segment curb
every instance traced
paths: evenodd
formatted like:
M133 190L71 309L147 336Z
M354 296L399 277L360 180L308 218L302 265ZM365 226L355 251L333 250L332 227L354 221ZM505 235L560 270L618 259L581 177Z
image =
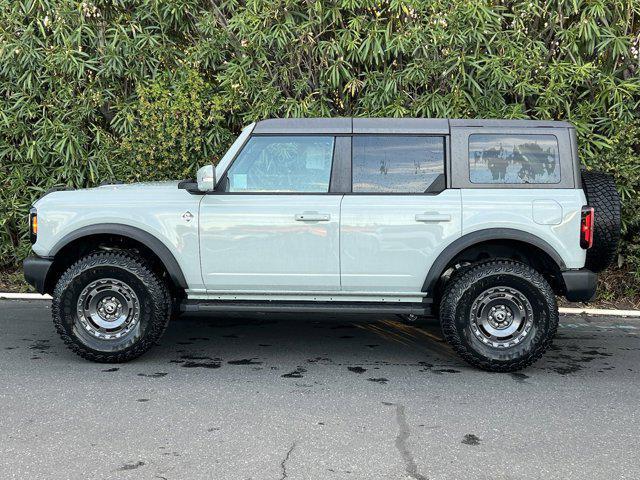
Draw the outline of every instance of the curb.
M624 317L640 317L640 310L628 310L606 309L575 308L569 307L560 307L558 312L565 314L575 314L582 315L580 314L595 315L619 316Z
M36 293L20 293L0 292L0 299L10 299L33 300L50 300L53 298L49 295L44 295Z
M609 316L632 317L636 317L640 318L640 310L628 310L606 309L574 308L572 307L559 307L559 313L566 314L580 315L584 314L589 315L602 315ZM49 295L43 295L35 293L18 293L0 292L0 300L4 299L27 300L50 300L53 298Z

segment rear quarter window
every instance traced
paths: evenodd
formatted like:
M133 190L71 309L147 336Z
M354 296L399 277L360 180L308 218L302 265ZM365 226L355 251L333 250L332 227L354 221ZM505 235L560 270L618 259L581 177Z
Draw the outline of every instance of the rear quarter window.
M529 135L519 134L471 134L469 138L469 177L471 183L488 184L555 184L561 182L558 140L554 135L536 134Z

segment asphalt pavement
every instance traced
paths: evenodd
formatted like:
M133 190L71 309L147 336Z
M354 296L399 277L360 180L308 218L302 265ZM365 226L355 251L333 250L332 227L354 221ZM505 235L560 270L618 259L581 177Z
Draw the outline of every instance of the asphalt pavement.
M437 322L407 326L391 316L262 315L188 316L173 322L158 346L137 361L115 365L87 363L65 348L52 327L49 301L0 301L0 479L35 479L309 479L640 479L640 320L563 315L557 340L541 362L517 374L492 374L468 367L442 342Z

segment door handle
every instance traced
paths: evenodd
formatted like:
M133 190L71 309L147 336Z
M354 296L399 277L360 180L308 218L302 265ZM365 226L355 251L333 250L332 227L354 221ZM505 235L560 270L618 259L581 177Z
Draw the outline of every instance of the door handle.
M429 213L424 213L420 214L415 214L415 221L420 222L428 222L426 223L434 222L432 223L439 222L447 222L451 221L451 215L447 214Z
M330 214L322 214L311 212L307 213L301 213L295 215L295 220L298 221L304 221L302 222L309 221L329 221L331 217Z

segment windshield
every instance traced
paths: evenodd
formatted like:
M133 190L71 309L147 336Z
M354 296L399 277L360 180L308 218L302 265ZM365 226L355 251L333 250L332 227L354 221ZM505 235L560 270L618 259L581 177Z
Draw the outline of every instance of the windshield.
M255 122L249 125L243 129L241 133L229 149L222 158L216 167L216 177L218 180L226 170L229 164L237 154L240 149L243 145L255 126Z

